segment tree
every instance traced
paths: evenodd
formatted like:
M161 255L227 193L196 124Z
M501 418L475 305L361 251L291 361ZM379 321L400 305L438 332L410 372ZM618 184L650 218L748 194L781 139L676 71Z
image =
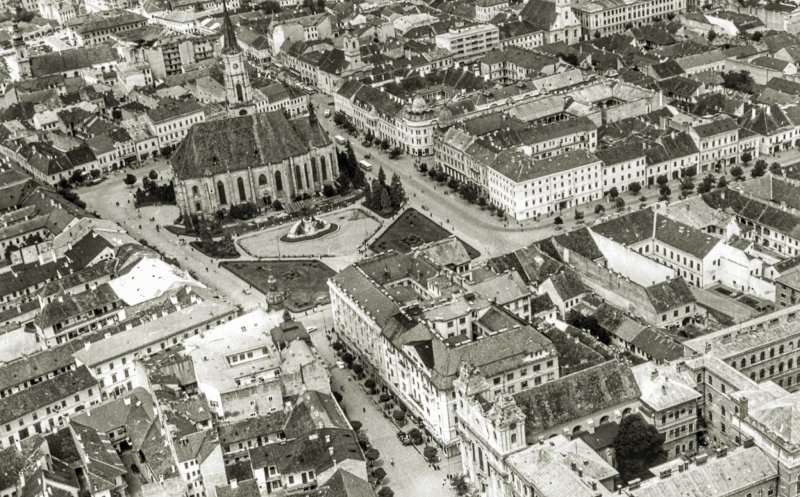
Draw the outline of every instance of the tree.
M434 460L438 452L436 448L432 446L428 446L426 445L423 450L423 455L425 459L429 461Z
M154 170L150 170L150 171L148 174L149 179L154 180L158 179L158 173Z
M405 420L406 412L400 409L396 409L392 414L393 418L398 422L401 423Z
M127 174L124 180L124 183L129 186L133 186L136 183L137 179L134 175L129 173L130 174Z
M637 181L633 181L635 182L631 182L628 186L629 191L634 195L636 195L641 191L642 187L641 183Z
M379 399L380 402L386 402L390 400L391 398L391 397L387 392L386 394L385 392L380 394Z
M616 452L618 467L622 481L627 482L633 479L647 475L647 470L664 457L663 445L665 438L654 426L648 423L638 414L630 414L621 420L619 430L612 444Z
M760 159L756 163L754 167L751 171L751 177L756 178L764 175L767 169L767 165L766 161Z
M615 205L618 210L622 210L626 204L624 199L621 197L617 197L615 200Z
M659 187L662 187L668 183L669 181L668 177L665 175L660 175L656 178L656 182Z
M389 193L391 208L395 211L399 210L402 205L407 199L405 191L401 181L398 175L395 172L392 176L389 188Z
M783 174L781 166L778 162L774 162L770 165L769 170L769 172L774 175L778 176L782 176Z
M354 360L354 358L352 354L348 352L345 352L341 357L342 360L346 365L351 366Z
M428 171L428 167L427 163L424 162L419 165L419 171L422 173L424 173Z
M360 364L354 364L352 368L356 376L360 378L362 375L364 370L362 365Z
M612 200L618 197L619 196L619 192L617 188L618 187L613 187L609 190L608 194L609 196Z
M713 30L709 31L707 36L710 43L713 43L716 38L717 38L718 34L712 29Z
M401 155L402 153L402 149L398 147L393 147L389 154L390 159L395 159Z
M379 467L375 469L374 469L371 474L372 476L375 480L377 484L381 484L380 483L386 476L386 472L383 468Z
M760 42L763 37L763 33L760 31L755 31L751 36L751 40L755 42Z
M681 181L680 188L683 195L686 196L690 194L694 190L695 186L691 177L686 175Z
M350 424L354 432L358 432L361 428L363 426L361 422L356 420L352 420Z
M390 196L387 188L381 188L380 195L380 210L383 212L389 212L392 210L392 206Z
M584 218L584 213L581 211L576 209L574 215L575 220L578 221L583 220Z
M469 485L465 475L457 475L452 479L452 484L455 489L458 496L462 496L466 495L469 491Z
M280 13L281 9L279 2L272 0L267 0L260 4L260 10L266 14Z
M364 382L364 386L373 393L375 392L376 384L375 380L371 378L369 378Z
M377 177L379 182L381 186L386 186L386 175L384 170L382 166L381 166L379 170L378 177Z
M660 200L665 201L663 200L668 200L671 194L671 190L669 186L667 185L663 185L659 191L660 196Z
M742 154L741 159L741 160L745 165L746 166L753 158L752 154L750 151L746 151Z
M284 312L282 316L283 322L287 323L292 321L293 319L291 314L288 310L284 310Z
M379 459L380 455L379 451L377 449L373 448L369 448L364 454L367 460L371 462L373 462Z
M394 496L394 492L390 487L386 486L380 489L377 493L378 497L392 497Z
M735 166L730 169L730 172L733 178L738 181L742 178L744 172L743 172L742 168L738 166Z
M85 176L82 170L74 170L69 179L70 183L74 185L83 183L85 179Z
M713 188L717 181L715 177L711 174L707 175L697 187L697 193L700 194L707 193Z
M752 93L754 81L752 77L748 71L730 71L726 73L722 73L723 79L723 86L726 88L747 93Z
M322 192L325 197L331 197L337 194L335 187L331 184L324 184Z
M243 203L231 206L230 211L230 216L236 219L245 220L250 219L256 216L258 210L254 203L250 202Z
M564 221L563 220L561 216L556 216L556 217L554 220L554 224L556 224L558 226L562 225Z
M594 209L594 211L596 214L600 214L604 212L605 211L605 207L601 204L597 204Z
M717 185L718 188L723 188L727 187L727 179L723 176L718 180Z
M283 206L280 200L276 199L272 204L272 208L277 211L282 210L283 208Z
M101 173L101 171L97 169L93 169L90 172L90 174L94 180L100 177Z

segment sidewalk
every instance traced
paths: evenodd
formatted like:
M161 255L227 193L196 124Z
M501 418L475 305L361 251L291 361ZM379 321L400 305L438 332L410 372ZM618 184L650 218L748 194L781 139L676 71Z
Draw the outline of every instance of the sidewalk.
M397 428L389 419L385 418L376 403L353 377L352 370L335 368L335 354L325 337L324 332L316 332L311 335L314 345L331 368L332 388L344 395L342 406L351 420L358 420L363 424L361 429L368 437L371 444L381 455L375 467L383 467L387 474L383 484L390 486L397 497L451 497L456 496L446 477L448 473L461 473L460 457L449 460L443 460L439 464L441 469L437 471L430 467L419 452L422 446L416 450L411 446L403 446L396 436ZM389 463L394 460L394 467Z

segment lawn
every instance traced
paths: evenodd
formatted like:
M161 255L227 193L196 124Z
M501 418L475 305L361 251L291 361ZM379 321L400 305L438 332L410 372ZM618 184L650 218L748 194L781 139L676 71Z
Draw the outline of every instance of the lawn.
M409 208L402 213L392 225L388 227L369 248L375 252L382 252L390 250L395 250L402 253L410 252L414 248L423 244L443 239L449 237L451 233L428 217L413 208ZM475 258L481 255L478 251L461 240L471 258Z
M290 261L230 261L222 262L221 266L228 270L263 293L269 292L268 279L271 273L276 279L277 290L285 293L284 307L293 312L301 312L314 307L319 304L325 304L329 302L327 280L336 273L322 262L315 260L292 260Z

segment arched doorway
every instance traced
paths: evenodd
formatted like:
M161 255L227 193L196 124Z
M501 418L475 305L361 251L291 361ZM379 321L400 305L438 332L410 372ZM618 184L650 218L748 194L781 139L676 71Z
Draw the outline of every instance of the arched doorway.
M276 171L275 174L275 185L276 191L283 191L282 177L280 171Z

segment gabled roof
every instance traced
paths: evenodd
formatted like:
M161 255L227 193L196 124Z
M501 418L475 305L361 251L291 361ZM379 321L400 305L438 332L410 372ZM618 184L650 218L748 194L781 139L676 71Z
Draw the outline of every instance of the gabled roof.
M249 168L256 164L279 164L291 158L306 154L313 149L329 145L331 141L318 122L310 123L306 116L288 120L282 111L276 111L194 124L173 156L171 162L177 179L195 178Z
M529 442L535 441L539 433L570 422L602 410L625 404L635 403L639 400L640 391L628 365L617 360L613 360L560 378L514 395L514 399L526 416L526 429Z
M270 444L250 449L251 466L256 470L275 465L279 474L295 474L311 470L316 474L321 474L337 465L349 460L359 462L365 461L364 456L353 432L349 429L322 429L280 444Z
M73 396L78 393L97 385L98 383L84 365L74 370L66 372L11 395L0 399L0 424L4 424L17 419L36 410Z
M89 68L95 65L109 64L118 60L111 46L107 44L100 45L71 49L59 52L53 52L31 58L31 73L35 77L57 74Z

